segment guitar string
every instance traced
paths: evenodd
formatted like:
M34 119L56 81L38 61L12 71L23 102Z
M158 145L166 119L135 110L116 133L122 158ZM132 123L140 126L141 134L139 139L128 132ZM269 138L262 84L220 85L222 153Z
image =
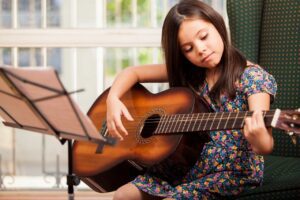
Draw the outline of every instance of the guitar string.
M228 114L228 116L225 116L221 118L229 118L227 117L232 114L234 116L230 116L230 118L239 117L241 116L244 117L246 113L248 115L246 116L251 116L253 113L253 111L242 111L240 112L218 112L212 113L214 112L208 113L185 113L173 114L169 114L159 115L160 117L156 117L151 119L160 119L161 116L162 117L168 116L172 117L179 116L184 116L190 118L195 118L200 117L203 115L208 115L208 116L213 114L213 116L209 116L212 118L214 118L214 115L221 115L223 114L221 113ZM269 111L263 111L263 116L274 116L275 110L271 110ZM133 114L134 118L140 119L138 118L146 118L145 115L134 115ZM152 115L156 114L158 115L159 114L155 113ZM200 115L196 117L195 116L195 115ZM149 116L146 117L151 117L151 115ZM220 118L215 118L218 119Z
M169 119L171 118L175 118L175 115L163 115L160 117L151 118L147 120L145 120L145 123L150 122L154 122L156 123L161 121L163 122L166 120L161 120L161 118L167 116L172 116L168 118L169 122L179 121L194 120L201 120L199 121L205 120L209 120L214 119L214 121L219 120L226 119L230 120L231 119L244 119L245 117L246 116L241 116L219 117L215 117L217 118L206 116L209 118L202 119L198 119L202 117L202 116L203 115L199 115L199 117L193 117L195 116L190 117L188 116L184 116L180 119L179 120ZM142 116L134 116L134 119L138 119L136 120L142 119L146 119L146 117ZM271 114L269 115L264 115L265 118L269 117L273 117L275 115ZM185 115L183 114L176 114L176 116L181 115ZM247 117L250 116L252 115L247 115ZM204 118L205 116L205 115L203 116Z
M137 126L136 125L132 125L128 124L126 127L126 130L130 132L131 131L137 130ZM182 122L187 120L185 120L179 119L181 120L176 120L164 121L161 123L168 124L176 122ZM156 123L160 121L161 120L157 120L157 122L144 122L143 124L146 124L151 126L152 124L152 127L155 127L153 126L159 123ZM212 118L208 118L206 119L196 119L195 122L196 123L200 121L207 121L211 119L214 119ZM221 128L225 123L226 122L221 122L220 124ZM264 117L273 117L273 115L267 115ZM220 130L230 130L230 128L226 128L228 129L217 129ZM235 119L243 119L243 117L238 117ZM224 118L218 118L221 119L226 119ZM236 118L231 118L232 120ZM177 130L173 130L171 131L175 131ZM179 126L178 129L180 128ZM238 123L237 125L239 125ZM235 129L237 129L236 127Z

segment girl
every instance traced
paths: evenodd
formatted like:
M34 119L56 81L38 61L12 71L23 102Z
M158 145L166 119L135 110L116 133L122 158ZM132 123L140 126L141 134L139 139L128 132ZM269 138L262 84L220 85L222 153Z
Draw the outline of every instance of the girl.
M119 188L114 195L114 199L214 199L238 194L246 188L258 187L262 182L264 162L262 156L257 155L271 153L273 146L273 138L270 130L265 127L261 110L268 110L276 91L276 83L273 77L265 71L261 67L246 60L242 54L230 44L224 21L220 15L209 6L198 0L185 0L172 7L165 19L162 31L162 46L165 57L165 64L149 65L128 68L118 75L110 90L107 100L107 119L109 132L121 140L126 139L127 132L121 121L121 115L130 120L134 120L119 98L137 82L169 82L170 87L184 86L190 88L197 95L203 96L215 112L230 112L248 110L254 111L253 116L245 118L245 125L243 130L215 131L208 133L211 139L203 148L198 160L182 180L164 181L157 173L150 170L145 174Z

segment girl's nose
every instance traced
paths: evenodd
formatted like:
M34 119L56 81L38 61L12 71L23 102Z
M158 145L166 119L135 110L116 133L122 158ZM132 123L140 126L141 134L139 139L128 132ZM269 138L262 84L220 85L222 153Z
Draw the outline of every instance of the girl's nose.
M205 44L203 42L199 42L195 45L197 46L196 49L197 47L197 52L198 54L202 54L206 52L207 48Z

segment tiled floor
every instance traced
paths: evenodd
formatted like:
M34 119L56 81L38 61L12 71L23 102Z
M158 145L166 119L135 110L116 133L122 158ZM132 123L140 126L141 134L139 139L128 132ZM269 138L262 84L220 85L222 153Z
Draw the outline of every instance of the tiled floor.
M57 190L37 190L27 191L29 190L23 191L18 190L2 191L0 189L0 200L67 200L68 196L67 191ZM75 193L74 200L111 200L113 195L113 193L99 193L92 191L88 190L85 190L81 191L75 191Z

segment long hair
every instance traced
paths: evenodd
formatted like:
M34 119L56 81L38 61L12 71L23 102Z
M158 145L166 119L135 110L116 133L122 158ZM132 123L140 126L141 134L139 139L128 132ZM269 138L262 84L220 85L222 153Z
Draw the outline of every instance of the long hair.
M183 86L189 87L194 91L198 91L200 85L202 85L205 79L205 68L198 67L191 63L183 54L180 47L178 36L179 29L181 24L185 19L189 18L202 19L214 25L223 40L224 46L224 51L220 62L220 73L221 75L213 87L210 92L210 96L216 100L219 100L220 94L224 92L231 98L235 97L236 92L235 89L235 83L239 78L246 66L246 59L230 42L224 21L221 15L208 5L198 0L183 0L172 7L165 18L162 30L162 48L164 53L170 87L176 87Z

